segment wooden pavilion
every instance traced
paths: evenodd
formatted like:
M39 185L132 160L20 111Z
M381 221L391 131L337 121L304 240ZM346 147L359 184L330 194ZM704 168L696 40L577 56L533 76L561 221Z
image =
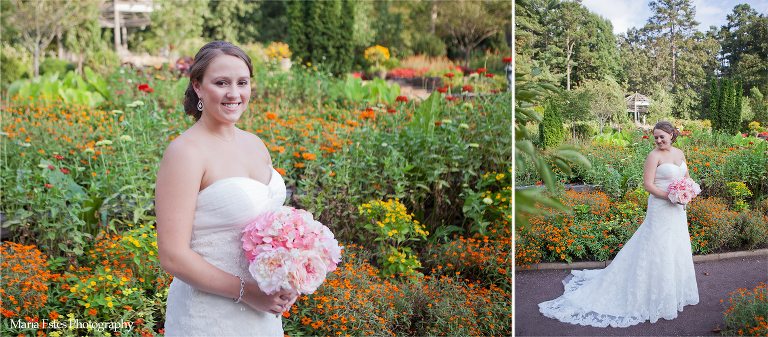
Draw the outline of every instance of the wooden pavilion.
M633 116L635 122L639 121L641 114L645 116L648 112L648 108L650 104L650 99L646 96L636 92L635 93L625 98L624 101L627 108L627 113Z

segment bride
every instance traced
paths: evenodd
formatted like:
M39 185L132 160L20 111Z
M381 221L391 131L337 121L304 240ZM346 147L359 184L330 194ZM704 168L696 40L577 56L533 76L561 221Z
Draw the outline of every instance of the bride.
M249 272L241 240L241 231L252 219L269 208L283 205L286 196L285 185L279 173L273 169L267 148L256 135L236 128L235 124L248 106L253 70L250 59L241 49L227 42L215 41L202 46L190 68L190 82L184 97L185 112L196 119L196 123L171 143L166 149L157 174L156 191L157 236L160 262L163 269L175 277L168 292L165 326L166 336L283 336L280 314L291 308L298 295L285 289L270 296L261 291Z
M657 147L648 154L644 167L644 189L650 193L646 219L607 268L595 270L574 270L564 281L565 293L556 299L538 304L540 311L547 317L554 318L566 323L606 327L626 327L650 320L654 324L660 317L669 320L676 318L678 311L682 311L684 306L697 304L699 299L685 209L683 205L670 202L666 188L676 179L689 176L683 152L672 146L679 132L668 122L659 122L654 126L653 133Z

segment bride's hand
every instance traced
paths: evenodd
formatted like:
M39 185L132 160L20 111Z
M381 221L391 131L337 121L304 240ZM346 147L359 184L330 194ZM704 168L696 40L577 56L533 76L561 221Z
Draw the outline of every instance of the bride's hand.
M289 310L298 297L298 294L293 291L283 289L271 295L268 295L261 290L255 282L246 282L242 301L255 309L278 315Z

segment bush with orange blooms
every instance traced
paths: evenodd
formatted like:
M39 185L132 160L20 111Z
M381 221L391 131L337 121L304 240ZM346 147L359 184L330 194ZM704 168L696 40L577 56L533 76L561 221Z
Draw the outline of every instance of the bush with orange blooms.
M722 334L728 336L768 336L768 286L762 282L752 290L740 288L733 292L729 300L730 308L725 311L724 316L726 327Z

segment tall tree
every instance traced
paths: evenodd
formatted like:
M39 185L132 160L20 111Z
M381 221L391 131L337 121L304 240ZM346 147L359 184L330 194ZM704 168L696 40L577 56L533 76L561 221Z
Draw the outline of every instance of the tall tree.
M718 35L722 45L722 53L725 60L723 70L726 76L734 77L740 75L744 77L744 90L749 92L752 87L757 86L761 92L768 92L768 16L759 13L746 4L741 4L734 7L732 14L727 15L728 22L721 27Z
M83 64L87 57L92 56L99 50L110 48L106 42L102 38L102 32L101 25L99 20L100 14L99 8L94 4L83 9L88 15L88 19L81 24L72 28L66 32L66 38L62 42L68 49L74 52L78 55L77 69L79 74L83 75Z
M677 83L676 72L677 48L683 40L690 36L695 28L700 23L694 20L695 12L695 8L691 5L690 0L661 0L657 1L651 1L649 5L654 15L648 21L647 27L651 30L656 32L656 36L665 40L669 45L669 50L668 57L671 58L671 82L673 85Z
M586 20L586 10L581 4L581 0L575 0L570 2L566 1L560 7L561 17L564 39L565 64L566 80L566 90L570 92L571 84L571 66L574 52L574 48L577 42L585 37L585 31L582 27Z
M42 52L56 36L58 32L66 31L80 24L86 20L89 12L85 9L95 4L95 0L31 0L27 1L17 0L10 0L11 8L11 15L5 15L6 20L21 32L21 43L33 56L34 77L39 76L40 56Z
M443 35L452 40L455 45L463 54L466 66L469 65L471 51L485 39L509 27L512 16L512 4L506 1L492 0L479 0L475 1L459 0L448 6L442 6L443 11L441 15Z
M709 104L709 112L710 120L713 129L720 129L720 112L718 111L719 105L719 89L717 79L710 78Z
M588 80L581 86L590 93L590 102L591 112L599 124L601 133L604 125L612 119L621 119L622 115L626 115L626 106L624 103L623 91L617 82L609 76L601 81L595 80Z
M351 51L354 45L351 30L354 25L349 14L355 12L355 3L344 4L339 0L329 1L291 1L288 5L287 12L289 17L288 32L288 40L295 57L300 58L305 62L327 65L332 73L339 74L348 71L351 67L351 61L354 55Z
M152 22L150 39L156 40L156 45L162 46L168 50L173 46L180 46L183 41L190 38L199 37L203 33L204 15L208 10L207 2L194 0L184 0L182 1L165 1L159 2L159 8L151 13L150 16Z
M208 2L208 10L204 14L203 35L209 39L227 41L233 43L243 43L252 42L244 40L250 40L256 26L246 20L246 18L251 17L258 8L258 3L241 0L230 0L226 1L212 1Z

